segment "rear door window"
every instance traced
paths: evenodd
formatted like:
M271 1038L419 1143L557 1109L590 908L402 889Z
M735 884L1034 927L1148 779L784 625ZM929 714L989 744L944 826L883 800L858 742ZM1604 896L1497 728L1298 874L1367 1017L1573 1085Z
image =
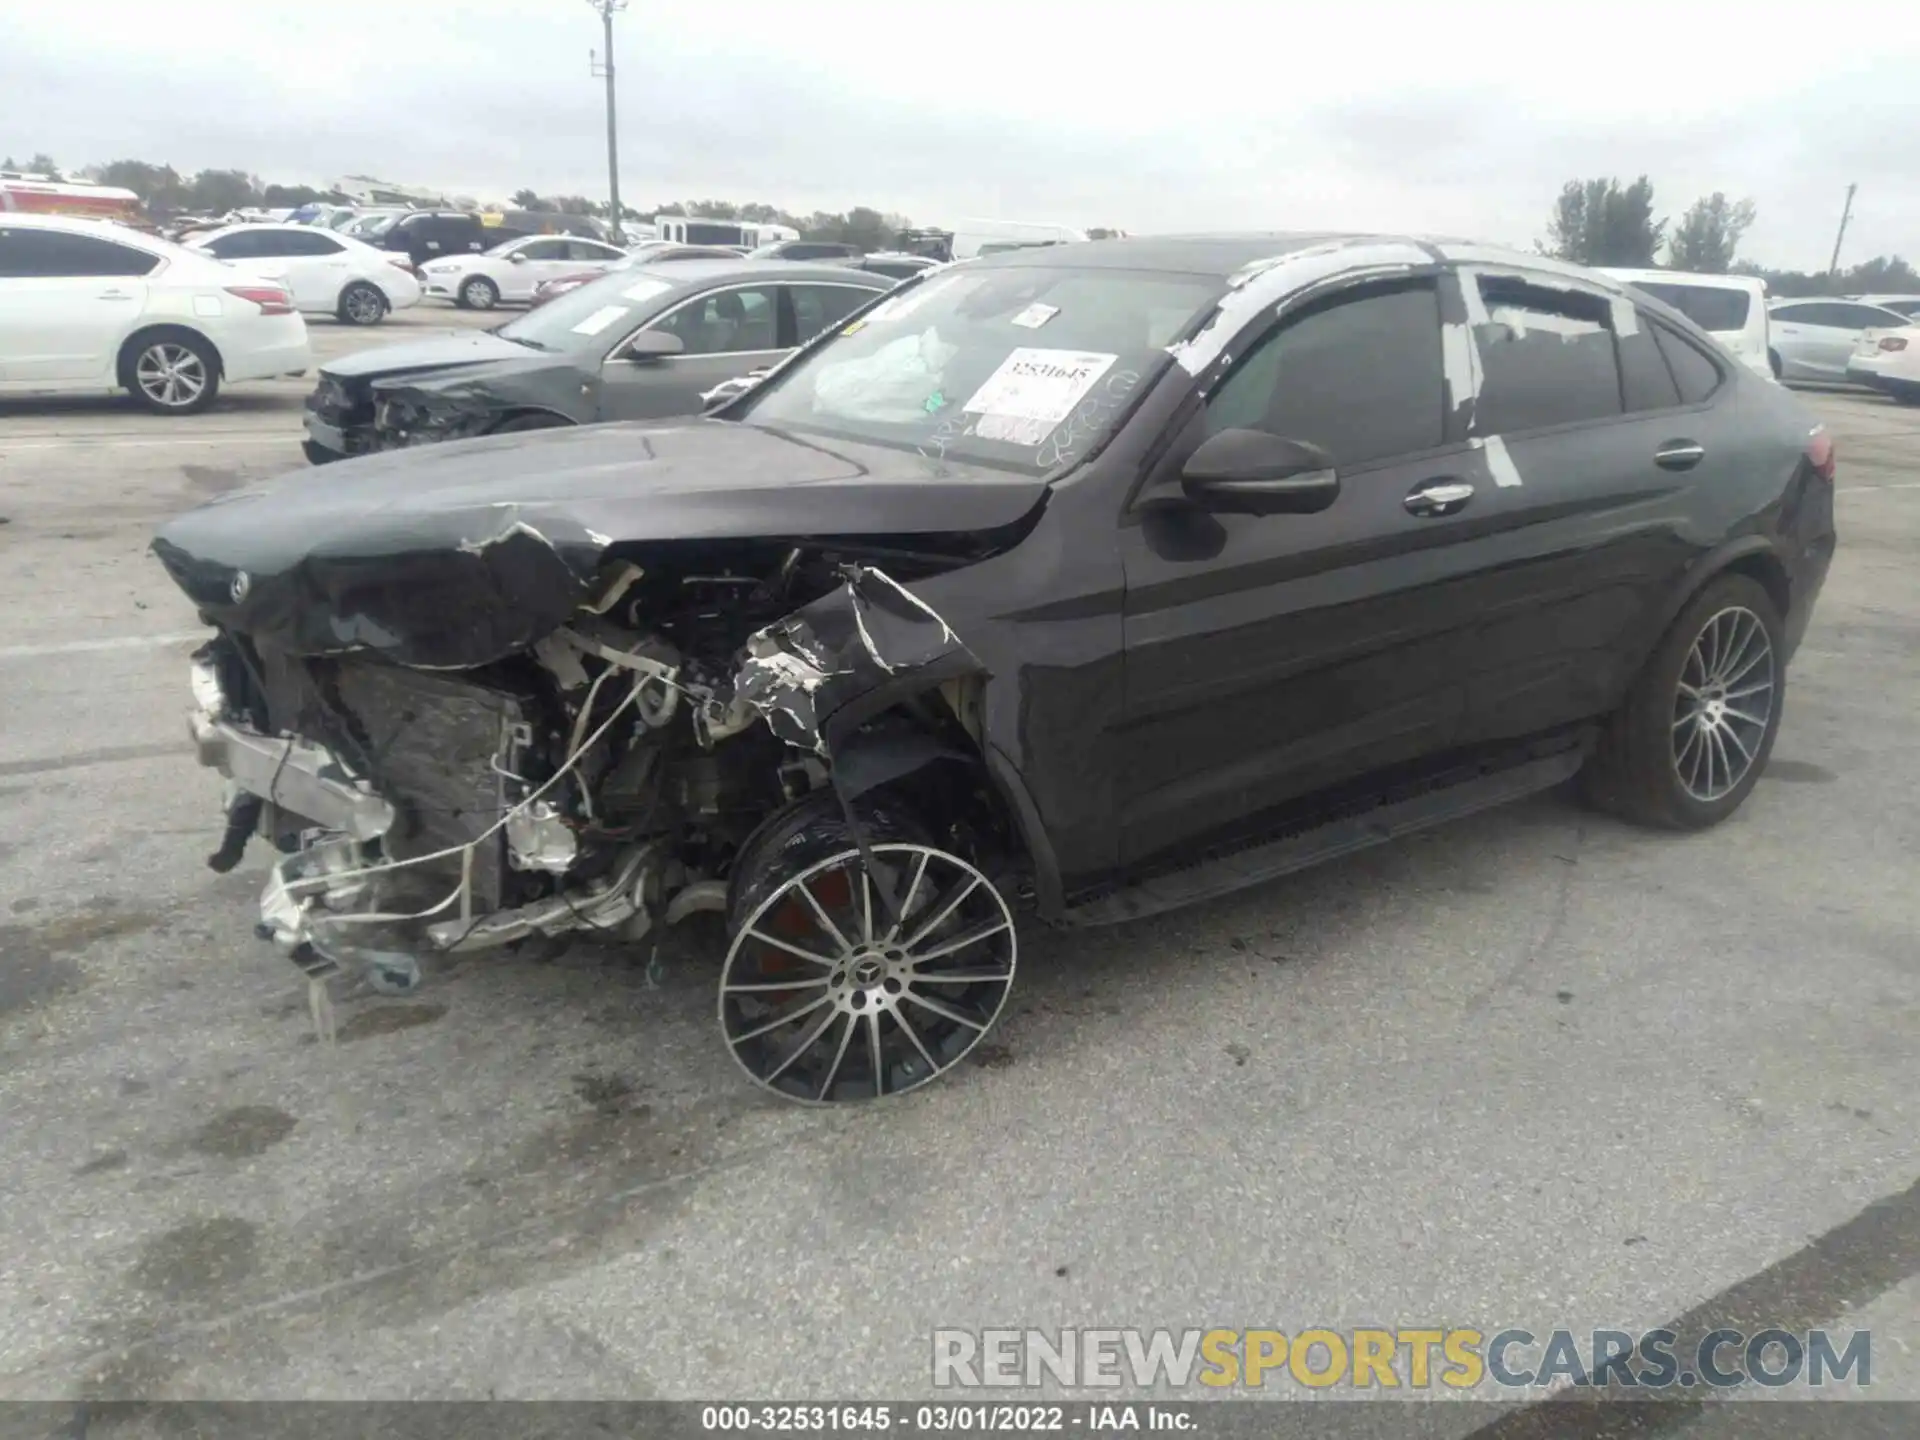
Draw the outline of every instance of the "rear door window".
M1622 380L1610 321L1611 302L1598 295L1550 288L1507 277L1463 275L1463 285L1478 285L1488 320L1474 327L1484 378L1475 410L1475 428L1484 434L1511 433L1622 415Z
M258 232L247 231L234 233L205 242L201 247L211 254L223 260L264 257L272 253L264 247L265 236Z
M272 255L310 257L338 254L345 248L337 239L316 230L274 232L271 237L275 246Z
M1836 314L1835 325L1839 328L1854 331L1872 328L1897 328L1903 324L1902 318L1895 313L1877 306L1853 303L1829 306Z
M1290 319L1254 347L1208 401L1208 433L1234 428L1254 429L1320 446L1341 469L1440 447L1444 437L1444 387L1437 287L1430 281L1337 298Z

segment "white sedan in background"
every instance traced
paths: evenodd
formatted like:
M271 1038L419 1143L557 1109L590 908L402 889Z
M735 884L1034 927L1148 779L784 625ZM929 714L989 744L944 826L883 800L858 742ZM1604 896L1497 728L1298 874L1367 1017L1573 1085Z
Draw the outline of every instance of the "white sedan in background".
M242 224L192 236L189 246L244 269L283 274L292 290L297 308L305 313L330 315L349 325L375 325L393 311L410 307L419 302L423 290L406 257L318 227L294 224Z
M489 309L502 302L530 303L535 289L547 280L610 268L628 259L627 252L614 245L575 236L545 235L509 240L486 251L428 261L420 271L427 295L450 300L460 308Z
M1845 379L1875 388L1902 404L1920 406L1920 324L1862 335L1847 365Z
M303 373L314 364L307 331L284 279L244 272L212 257L104 220L0 213L0 396L129 392L150 411L169 415L191 414L211 404L223 383Z
M1775 375L1782 380L1841 381L1845 379L1855 350L1871 351L1882 334L1907 327L1914 322L1896 311L1857 301L1816 297L1775 300L1769 305L1770 344L1777 361Z

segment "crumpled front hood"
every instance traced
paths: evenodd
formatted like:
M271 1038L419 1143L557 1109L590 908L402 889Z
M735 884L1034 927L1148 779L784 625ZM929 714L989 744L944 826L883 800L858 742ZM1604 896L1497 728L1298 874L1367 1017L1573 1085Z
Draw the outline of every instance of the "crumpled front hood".
M585 600L608 551L622 544L674 541L934 536L977 533L1014 525L1041 503L1047 488L1039 478L961 467L879 447L815 443L732 422L699 420L664 428L633 423L515 434L377 454L291 475L219 498L164 525L152 546L175 580L210 620L296 654L319 655L371 650L403 664L451 668L483 665L525 648L563 624Z
M417 371L469 366L488 361L524 361L532 357L558 360L485 331L361 350L326 362L320 372L346 381Z

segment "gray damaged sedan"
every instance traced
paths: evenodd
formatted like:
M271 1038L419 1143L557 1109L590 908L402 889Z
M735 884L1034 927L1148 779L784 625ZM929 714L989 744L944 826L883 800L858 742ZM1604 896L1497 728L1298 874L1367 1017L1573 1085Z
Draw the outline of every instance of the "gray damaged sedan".
M774 261L739 262L688 260L617 271L484 332L370 349L328 363L306 405L304 452L316 464L370 452L480 435L616 420L651 420L698 413L708 392L771 365L898 283L894 277L837 266Z

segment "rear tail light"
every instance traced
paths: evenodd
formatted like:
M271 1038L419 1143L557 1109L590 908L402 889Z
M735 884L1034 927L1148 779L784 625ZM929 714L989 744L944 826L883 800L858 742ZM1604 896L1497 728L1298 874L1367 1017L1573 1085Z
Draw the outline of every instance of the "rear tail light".
M1894 352L1905 351L1908 343L1905 337L1888 336L1880 339L1878 348L1883 351Z
M411 274L418 275L419 271L406 257L388 257L388 263Z
M1808 461L1815 473L1822 479L1830 483L1834 481L1837 473L1837 456L1832 437L1823 424L1810 431L1806 444L1805 453Z
M280 288L243 286L239 287L226 287L227 293L258 305L263 316L280 316L292 314L293 309L288 292Z

